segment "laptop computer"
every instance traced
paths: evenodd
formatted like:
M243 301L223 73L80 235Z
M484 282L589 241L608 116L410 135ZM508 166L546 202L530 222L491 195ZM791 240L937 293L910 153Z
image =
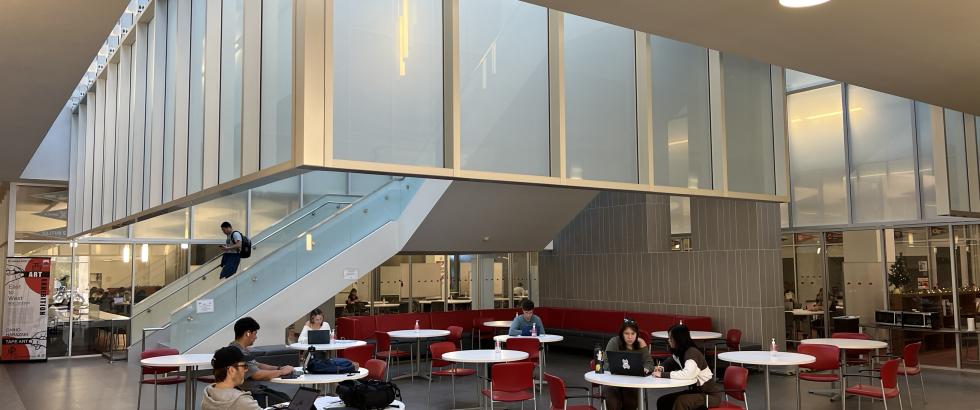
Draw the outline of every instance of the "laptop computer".
M315 405L315 401L319 395L319 391L311 388L301 387L299 389L293 397L288 403L282 403L267 408L267 410L316 410Z
M643 353L639 352L607 351L607 358L609 365L610 373L616 375L640 376L644 376L643 359Z
M331 330L308 330L308 344L329 344L331 337Z

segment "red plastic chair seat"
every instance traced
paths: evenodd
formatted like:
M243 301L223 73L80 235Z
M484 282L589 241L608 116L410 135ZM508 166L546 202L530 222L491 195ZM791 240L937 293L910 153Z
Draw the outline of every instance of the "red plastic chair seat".
M180 384L184 383L186 379L182 376L168 376L154 379L150 378L144 379L140 381L141 384L158 385L169 385Z
M723 401L716 407L712 407L708 409L710 410L721 409L744 409L744 407L738 405L727 401Z
M917 367L909 367L901 366L901 364L898 368L897 373L903 375L911 376L912 375L917 375L921 373L921 368Z
M458 368L454 369L434 370L432 372L432 376L467 376L476 374L476 370L467 368Z
M835 382L840 381L840 377L838 374L818 373L803 373L799 373L799 378L802 380L818 382Z
M860 384L849 387L845 390L847 394L859 395L859 396L875 398L882 398L882 390L881 386L867 385ZM899 396L899 390L896 388L884 388L884 394L885 398L893 398Z
M485 389L481 391L485 396L490 397L493 401L506 402L516 402L528 400L532 400L534 398L531 392L527 391L508 392L500 391L493 391L493 394L491 398L491 390Z

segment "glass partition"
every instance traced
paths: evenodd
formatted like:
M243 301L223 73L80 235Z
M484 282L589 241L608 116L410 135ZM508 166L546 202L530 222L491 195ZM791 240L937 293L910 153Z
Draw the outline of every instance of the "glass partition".
M772 121L773 115L771 88L770 65L728 53L721 53L721 60L723 76L727 159L728 165L728 187L731 191L748 193L775 194L775 171Z
M270 226L281 220L296 210L300 208L300 176L295 176L251 189L251 207L249 215L249 231L253 235L263 231Z
M935 178L932 140L933 136L934 122L941 122L942 118L933 115L932 106L919 102L915 102L916 147L919 171L921 212L922 219L931 219L937 217Z
M189 54L190 60L188 118L188 147L187 170L187 192L190 194L201 190L203 182L204 113L205 49L205 34L207 27L206 14L207 0L192 0L191 7L190 49Z
M133 224L133 238L154 238L167 239L186 238L188 233L187 230L189 213L187 209L184 209L155 217Z
M236 178L241 175L242 139L243 69L244 0L221 0L221 53L220 115L218 173L220 182L225 182ZM204 160L215 160L213 157Z
M262 1L262 12L261 106L260 137L260 167L266 168L289 160L292 156L292 58L293 46L292 41L293 31L292 24L293 18L292 1Z
M848 224L844 127L842 104L841 85L836 85L787 95L787 111L792 182L793 204L792 208L794 225L801 226Z
M246 231L246 219L248 191L226 196L195 206L193 215L194 219L192 237L196 239L227 239L220 229L221 222L228 221L236 229Z
M964 118L961 112L948 109L944 109L947 168L949 200L950 209L966 211L970 209L968 166L967 154L965 137Z

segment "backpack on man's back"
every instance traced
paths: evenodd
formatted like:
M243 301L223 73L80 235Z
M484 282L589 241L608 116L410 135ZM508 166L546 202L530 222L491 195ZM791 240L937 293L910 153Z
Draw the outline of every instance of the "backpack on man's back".
M244 259L251 257L252 247L252 241L245 235L239 231L233 231L240 234L242 239L241 247L239 250L239 256Z

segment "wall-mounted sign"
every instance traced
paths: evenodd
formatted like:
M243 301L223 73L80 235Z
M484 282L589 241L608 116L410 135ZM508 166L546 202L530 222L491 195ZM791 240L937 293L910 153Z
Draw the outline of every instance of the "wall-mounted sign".
M358 279L359 275L359 273L358 269L354 268L345 268L343 272L345 281L346 280L354 280Z
M51 260L46 257L33 257L31 258L7 258L4 279L4 301L2 339L2 349L0 349L0 361L41 361L46 360L49 288Z
M214 299L200 299L196 301L196 312L200 314L201 313L214 313Z
M929 278L927 277L920 277L918 278L917 279L917 285L918 289L922 289L926 290L929 289Z

